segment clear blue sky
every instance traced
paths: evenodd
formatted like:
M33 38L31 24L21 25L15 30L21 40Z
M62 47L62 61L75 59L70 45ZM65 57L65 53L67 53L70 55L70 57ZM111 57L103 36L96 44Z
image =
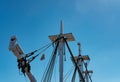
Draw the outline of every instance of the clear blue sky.
M58 34L59 32L59 24L61 19L63 20L64 26L64 32L67 33L72 32L77 41L73 42L72 43L71 41L70 46L74 54L78 55L77 42L81 42L82 46L82 55L87 54L90 56L91 60L89 64L89 69L93 70L95 72L92 76L93 82L120 82L120 63L119 65L120 59L120 1L118 0L0 0L0 82L29 82L29 80L24 78L24 76L19 75L19 70L18 72L16 58L13 54L13 53L8 50L9 40L12 35L16 35L18 38L18 42L21 46L24 52L27 53L39 48L46 44L50 42L49 38L48 37L49 35ZM45 65L46 65L51 54L52 48L52 46L50 49L45 52L46 56L46 58L44 61L40 61L40 56L35 60L31 63L32 71L38 81L39 82L42 77L44 71ZM68 62L70 62L70 57L68 53L66 53L67 55L67 60L64 65L69 67L68 70L71 69L72 63L68 65ZM56 77L56 81L58 78L58 76L56 72L53 76ZM57 62L58 64L58 59ZM57 65L56 68L57 70Z

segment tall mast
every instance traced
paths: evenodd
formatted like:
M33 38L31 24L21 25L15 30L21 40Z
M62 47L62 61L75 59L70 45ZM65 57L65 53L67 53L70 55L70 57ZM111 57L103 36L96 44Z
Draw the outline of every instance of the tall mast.
M63 82L63 74L64 62L63 58L64 52L64 43L63 39L61 39L59 45L58 52L59 50L58 54L59 52L59 82ZM62 21L60 23L60 36L62 36L63 32L63 28Z
M58 40L59 42L58 48L59 60L59 82L63 82L63 78L64 64L64 59L63 61L64 57L65 47L65 43L64 39L65 37L67 42L70 41L74 41L75 40L73 35L71 34L73 33L69 33L65 34L63 32L63 24L61 20L60 23L60 34L56 35L53 35L49 36L50 40L54 42L55 40L60 38L62 39ZM63 39L63 37L64 37L64 38ZM55 43L55 45L56 45L56 44Z

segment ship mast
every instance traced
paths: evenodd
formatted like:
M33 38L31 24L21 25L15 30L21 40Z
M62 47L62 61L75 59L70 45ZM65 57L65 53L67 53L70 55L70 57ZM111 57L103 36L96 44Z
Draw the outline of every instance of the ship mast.
M82 76L84 76L84 82L92 82L92 80L90 74L94 73L93 72L92 70L88 70L88 62L90 61L90 57L87 55L82 55L81 52L81 45L82 44L78 43L78 56L74 56L75 61L79 67L80 71L81 69ZM76 74L78 69L77 69L75 64L74 74L73 72L72 82L76 82L75 81ZM80 76L79 78L79 82L83 82L83 80ZM83 68L84 65L84 70ZM73 60L73 62L74 62L74 61ZM78 72L78 74L79 74L79 73Z
M59 82L63 82L63 70L64 66L63 68L64 64L63 58L64 52L64 40L62 39L61 38L58 49L59 53ZM63 27L62 22L61 20L60 29L60 36L62 36L63 32Z
M74 56L68 44L68 41L73 41L75 40L72 34L73 33L68 33L64 34L63 31L63 25L61 20L60 27L60 34L54 35L50 35L49 37L53 44L55 45L52 56L46 70L42 80L42 82L49 82L47 81L51 82L51 79L55 63L55 61L57 53L58 51L59 61L59 82L63 82L64 77L63 79L64 66L64 62L63 58L64 60L65 48L65 44L70 54L71 58L72 61L75 67L75 69L73 74L72 81L70 82L75 82L75 76L78 71L79 78L79 82L89 82L87 81L88 79L89 76L90 80L91 78L89 74L87 74L88 72L86 64L85 67L86 69L87 73L86 71L86 76L88 76L88 77L84 78L85 74L83 70L83 64L85 64L85 62L83 61L88 60L90 60L88 55L82 56L81 54L80 43L78 43L79 49L79 54L78 56Z
M64 59L64 53L65 53L65 44L66 42L63 40L66 39L66 41L68 42L68 41L74 41L74 38L73 36L72 33L63 34L63 24L62 21L60 22L60 34L59 35L52 35L52 36L49 36L50 40L53 42L54 42L56 39L59 39L58 41L59 42L59 45L58 45L58 54L59 54L59 82L63 82L64 60L63 60ZM60 37L61 39L59 39Z

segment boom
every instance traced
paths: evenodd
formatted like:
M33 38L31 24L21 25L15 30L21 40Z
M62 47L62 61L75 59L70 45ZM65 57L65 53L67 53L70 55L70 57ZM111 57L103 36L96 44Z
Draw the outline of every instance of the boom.
M9 49L9 50L13 52L13 54L17 57L18 61L18 66L20 70L21 67L22 72L27 75L30 81L31 82L37 82L35 78L32 74L30 70L30 65L28 61L27 61L23 52L21 48L17 42L17 40L16 36L12 36L10 40Z

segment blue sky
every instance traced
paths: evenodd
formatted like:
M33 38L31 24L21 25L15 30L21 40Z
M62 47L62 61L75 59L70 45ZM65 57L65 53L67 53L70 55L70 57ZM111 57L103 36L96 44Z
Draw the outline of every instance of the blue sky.
M120 32L120 1L118 0L33 0L0 0L0 46L1 44L0 51L0 66L1 64L0 71L0 81L3 82L29 82L29 80L24 78L24 76L19 75L19 72L17 68L17 64L16 59L12 52L8 51L9 40L12 35L16 35L18 39L18 42L21 46L24 52L27 53L39 48L50 42L49 38L48 37L49 35L58 34L59 32L60 20L63 20L64 26L64 32L67 33L72 32L77 41L71 42L70 41L70 46L72 50L73 53L77 55L78 54L77 47L77 42L81 42L82 46L82 53L83 55L87 54L90 56L91 60L89 64L89 69L93 70L94 72L92 76L93 82L120 82L120 69L119 61L120 55L120 36L119 38ZM46 59L43 61L39 60L40 56L35 60L31 63L32 68L32 72L35 76L38 81L39 82L42 77L44 71L45 65L46 65L51 54L52 48L52 46L50 49L43 53L47 54L46 55ZM66 51L67 56L67 60L65 63L65 67L69 66L68 70L71 69L72 63L68 64L70 61L70 57ZM58 76L56 72L56 81L58 78ZM58 63L58 59L56 62ZM56 68L57 70L57 65Z

